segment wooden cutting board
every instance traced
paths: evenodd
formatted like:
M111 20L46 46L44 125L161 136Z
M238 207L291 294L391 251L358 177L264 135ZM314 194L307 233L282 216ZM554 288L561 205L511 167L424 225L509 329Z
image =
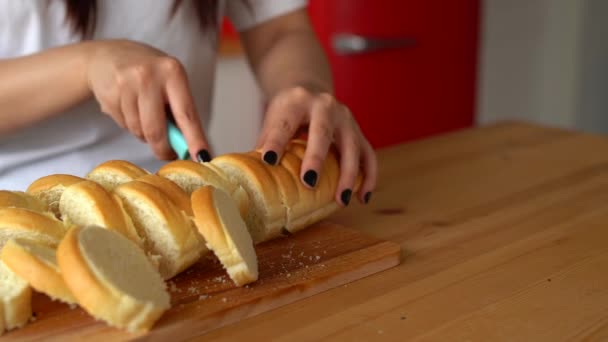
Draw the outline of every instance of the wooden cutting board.
M259 264L259 281L238 289L230 280L215 257L207 257L167 283L172 299L172 308L163 315L150 332L133 334L109 327L104 323L96 321L80 308L71 308L64 304L52 301L43 294L35 294L33 300L34 320L23 328L5 334L0 340L61 340L112 341L142 338L163 341L170 340L175 341L203 334L209 331L339 286L395 266L400 263L400 245L367 236L355 230L326 222L322 222L294 235L269 241L256 247Z

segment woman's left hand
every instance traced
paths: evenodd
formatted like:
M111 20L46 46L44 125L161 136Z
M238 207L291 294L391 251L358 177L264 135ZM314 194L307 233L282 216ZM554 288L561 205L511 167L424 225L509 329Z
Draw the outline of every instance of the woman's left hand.
M300 128L308 126L308 141L300 176L303 183L312 188L315 186L318 175L322 172L322 166L331 144L335 143L340 155L340 177L335 198L337 202L343 205L348 205L358 173L362 169L364 178L358 193L359 200L363 203L367 203L376 185L377 173L377 160L374 150L362 133L356 121L348 108L337 100L330 93L312 91L302 87L293 87L280 92L270 101L264 122L263 128L257 145L260 150L265 161L270 164L278 163L288 142L293 138Z

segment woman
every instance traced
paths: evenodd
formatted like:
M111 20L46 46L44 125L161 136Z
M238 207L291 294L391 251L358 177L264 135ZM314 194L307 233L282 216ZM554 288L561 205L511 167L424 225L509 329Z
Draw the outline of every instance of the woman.
M207 162L211 157L204 130L208 124L219 17L227 15L239 31L250 64L268 102L264 123L258 142L264 161L270 164L277 163L286 144L301 127L308 127L309 142L302 165L301 178L306 185L314 187L330 144L335 143L340 152L341 174L335 201L348 206L357 172L362 169L365 178L357 197L363 202L368 202L376 181L376 156L347 108L333 97L329 67L308 21L304 0L209 0L157 1L123 0L119 1L71 0L0 0L0 189L22 190L35 179L51 173L84 174L97 164L109 159L125 159L151 170L159 167L159 160L170 160L176 157L169 146L166 133L166 108L171 109L177 125L183 132L192 158Z

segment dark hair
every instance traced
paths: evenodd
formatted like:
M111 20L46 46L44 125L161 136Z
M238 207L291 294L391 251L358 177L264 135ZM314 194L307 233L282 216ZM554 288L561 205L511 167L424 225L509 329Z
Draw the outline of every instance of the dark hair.
M65 0L66 6L66 19L74 31L82 35L83 38L90 38L93 34L95 30L97 10L97 0ZM200 27L203 31L209 29L215 29L217 26L218 0L190 0L198 17ZM172 7L170 17L176 12L179 7L185 1L181 0L175 0Z

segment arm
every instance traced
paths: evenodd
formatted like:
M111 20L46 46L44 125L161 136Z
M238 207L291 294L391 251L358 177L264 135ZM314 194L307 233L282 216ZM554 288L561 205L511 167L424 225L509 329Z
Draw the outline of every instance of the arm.
M330 145L335 143L340 153L341 174L335 198L339 204L348 205L359 169L363 169L364 180L359 190L359 201L367 203L376 183L377 167L376 157L373 149L362 133L348 108L334 98L329 65L312 28L305 10L299 10L268 21L242 33L243 44L253 70L264 93L269 100L269 104L258 145L266 162L274 165L280 157L285 146L301 126L308 126L309 137L300 177L307 186L314 187Z
M265 94L270 99L283 90L291 87L302 86L315 91L333 93L333 87L330 68L324 53L311 26L305 10L300 10L262 24L242 33L242 40L249 60L254 71Z
M150 145L159 159L173 159L175 155L169 145L167 138L165 104L170 105L178 126L183 132L193 159L210 155L206 151L208 147L188 84L186 72L178 60L150 46L126 40L98 40L68 45L19 58L0 60L0 134L6 134L62 112L94 95L99 104L102 112L108 115L120 126Z
M83 43L52 49L36 54L18 58L0 60L0 136L25 127L65 110L73 106L91 96L87 81L86 73L87 43Z

